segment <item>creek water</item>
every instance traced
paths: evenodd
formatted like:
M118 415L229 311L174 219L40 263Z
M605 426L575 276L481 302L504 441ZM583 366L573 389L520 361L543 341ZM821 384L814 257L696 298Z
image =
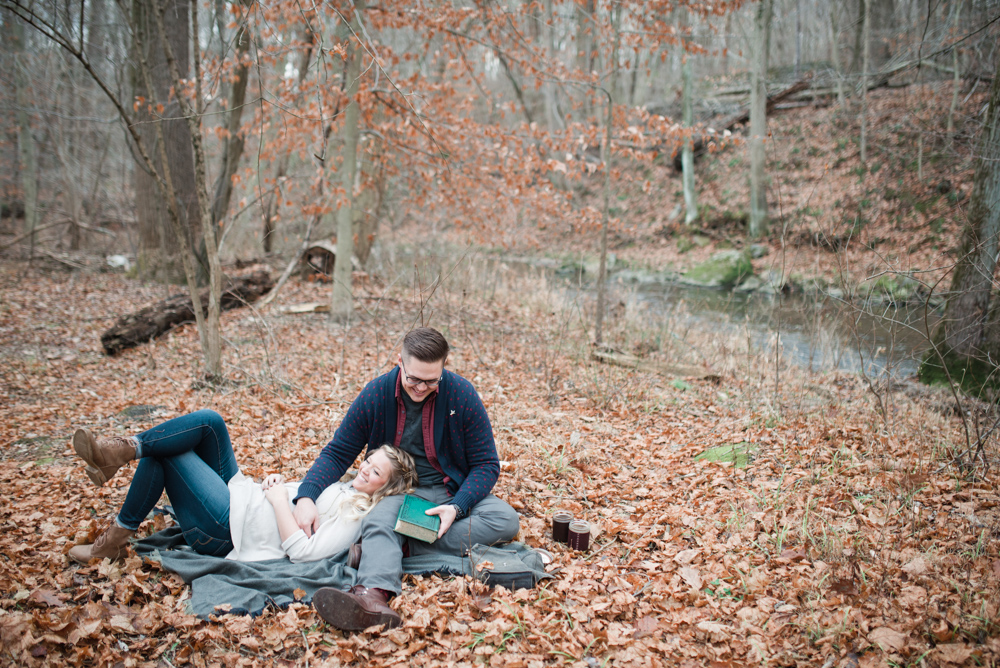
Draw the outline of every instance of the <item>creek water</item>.
M874 300L856 303L821 294L774 295L692 287L654 277L633 275L612 274L608 280L608 328L615 327L615 319L624 314L626 326L642 327L643 334L678 339L681 345L695 348L705 332L739 338L754 353L773 353L777 344L786 360L814 371L837 370L903 378L916 373L922 355L928 347L926 331L932 331L941 317L935 308L927 312L922 305L879 304ZM397 273L403 283L416 266L426 286L440 276L462 291L477 283L487 296L501 281L523 291L526 277L544 278L542 289L555 290L565 303L584 302L592 313L597 294L592 271L561 275L558 262L538 258L489 256L474 253L458 258L447 252L419 252L395 246L381 260L388 275ZM698 350L692 350L692 363L698 361Z
M691 329L743 336L756 351L772 351L779 342L782 355L789 361L815 371L834 369L900 378L916 374L922 354L928 347L926 329L933 330L941 315L935 310L928 311L922 306L899 306L877 302L850 303L829 296L796 294L778 296L756 293L743 293L658 282L628 283L612 276L608 283L610 308L631 309L653 325L661 324L674 332ZM568 296L583 285L566 286ZM585 290L596 293L596 288L589 286Z

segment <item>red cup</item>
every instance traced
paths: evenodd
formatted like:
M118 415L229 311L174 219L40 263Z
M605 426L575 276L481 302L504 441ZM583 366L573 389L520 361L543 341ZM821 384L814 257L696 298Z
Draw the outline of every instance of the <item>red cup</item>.
M566 544L569 538L568 530L573 518L571 513L567 511L556 511L552 517L552 534L553 540Z
M575 520L568 525L568 545L574 549L585 551L589 549L590 533L590 527L588 522L580 520Z

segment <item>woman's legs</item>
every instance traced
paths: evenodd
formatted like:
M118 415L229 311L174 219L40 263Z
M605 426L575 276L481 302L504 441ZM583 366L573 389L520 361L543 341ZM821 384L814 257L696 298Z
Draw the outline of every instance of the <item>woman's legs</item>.
M197 551L204 554L225 555L232 547L229 530L229 493L227 483L238 470L227 429L221 416L214 411L203 410L172 419L137 436L139 463L117 521L118 526L135 531L155 505L163 491L167 492L187 541Z
M136 457L140 459L149 457L161 459L193 451L214 470L225 483L239 470L233 450L227 428L222 417L217 412L209 410L200 410L195 412L169 420L140 434L136 438L139 444L137 448Z

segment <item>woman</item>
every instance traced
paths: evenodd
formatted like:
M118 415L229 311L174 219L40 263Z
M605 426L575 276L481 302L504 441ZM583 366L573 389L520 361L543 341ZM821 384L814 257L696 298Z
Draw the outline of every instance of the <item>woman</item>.
M88 429L78 429L73 438L74 450L87 463L86 472L94 484L102 486L125 464L135 458L139 461L124 503L114 522L90 545L77 545L69 551L69 558L86 565L93 558L117 560L125 556L127 543L166 490L186 542L201 554L251 561L289 556L293 561L315 561L349 548L360 533L361 518L384 496L408 492L418 485L414 462L407 453L387 445L371 453L354 478L330 486L317 500L321 525L308 537L294 522L288 489L295 490L298 483L286 484L281 476L273 473L259 485L240 475L226 425L218 412L202 410L169 420L136 436L96 439Z

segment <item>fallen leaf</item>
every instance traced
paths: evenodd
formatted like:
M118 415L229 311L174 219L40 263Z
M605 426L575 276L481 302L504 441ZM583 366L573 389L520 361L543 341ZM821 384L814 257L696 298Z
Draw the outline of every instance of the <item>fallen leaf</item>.
M931 567L930 563L922 556L917 556L901 568L902 570L912 576L919 576L929 571Z
M65 605L64 599L65 595L59 594L51 590L45 589L38 589L31 593L27 600L40 605L44 604L50 607L59 607Z
M659 624L655 618L649 616L645 616L635 621L634 625L636 630L634 637L638 639L641 638L654 635L658 628Z
M928 594L927 590L922 587L916 586L907 586L902 589L897 600L904 608L917 609L924 607L927 602Z
M778 558L778 563L789 563L803 560L807 558L807 554L803 551L799 549L784 549Z
M712 621L702 621L697 624L697 628L709 634L712 641L715 642L720 642L728 638L730 632L730 628L724 624Z
M973 648L968 646L963 643L939 644L931 655L942 662L963 665L965 665L974 652Z
M124 633L134 634L136 631L129 617L124 615L113 615L108 621L110 627L116 631Z
M700 590L703 582L698 569L691 567L684 567L679 570L681 576L688 585L694 590Z
M681 565L689 565L700 552L698 549L688 549L679 552L674 557L674 561Z
M867 637L869 641L878 646L885 652L893 651L898 652L904 648L908 637L907 634L902 633L888 627L879 627L870 632Z

